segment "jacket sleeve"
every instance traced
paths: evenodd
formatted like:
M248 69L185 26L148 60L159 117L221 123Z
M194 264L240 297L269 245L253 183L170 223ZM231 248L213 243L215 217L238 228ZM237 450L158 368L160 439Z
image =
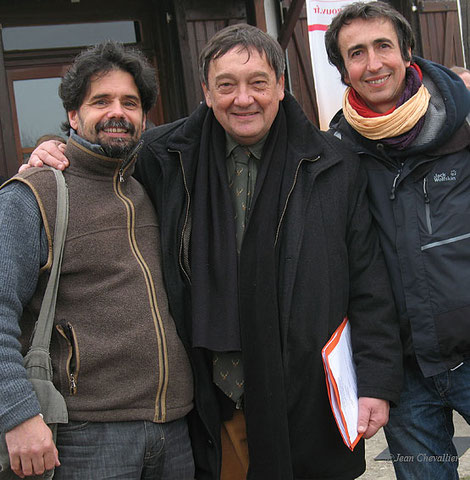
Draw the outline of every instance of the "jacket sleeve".
M367 178L362 168L358 168L352 187L349 204L349 213L347 239L349 258L350 291L348 313L351 324L352 347L356 366L359 396L385 399L397 404L402 386L402 350L399 333L399 324L388 274L376 231L370 214L366 192Z
M160 128L161 127L155 127L144 133L143 137L144 144L139 153L138 158L133 176L144 186L154 206L159 214L159 210L161 195L162 194L159 182L161 175L160 169L153 143L159 141L155 139Z
M161 192L158 191L158 183L161 176L160 166L157 160L158 151L162 152L165 158L168 154L166 143L169 135L185 123L186 117L169 124L165 124L151 128L142 134L142 139L144 144L139 153L138 158L133 176L144 186L154 204L157 197Z
M23 311L35 291L41 265L47 261L47 241L38 205L34 195L27 185L18 182L13 182L0 189L0 359L0 431L6 432L40 412L40 407L32 386L26 377L19 339L20 333L19 321Z

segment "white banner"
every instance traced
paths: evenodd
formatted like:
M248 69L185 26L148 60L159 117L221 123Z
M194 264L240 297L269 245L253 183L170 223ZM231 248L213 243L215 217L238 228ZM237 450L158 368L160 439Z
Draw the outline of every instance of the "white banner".
M340 79L340 75L336 68L329 63L324 43L324 35L334 16L340 12L343 7L353 2L353 0L306 0L308 28L309 32L309 39L316 93L319 112L320 128L327 131L330 120L341 107L343 93L345 88Z

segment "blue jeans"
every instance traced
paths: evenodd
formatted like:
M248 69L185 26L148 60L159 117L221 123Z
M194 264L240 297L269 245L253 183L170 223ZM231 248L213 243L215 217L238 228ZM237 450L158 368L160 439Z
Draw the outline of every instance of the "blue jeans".
M64 425L59 425L56 442L61 466L55 469L54 480L106 480L110 479L133 480L193 480L195 476L192 452L186 421L185 417L169 423L159 424L146 421L116 422L70 422Z
M453 417L453 410L459 412L470 425L470 360L456 368L429 378L424 378L416 364L405 365L404 386L399 405L390 409L390 420L385 428L385 432L396 474L398 480L458 480L458 456L452 441L454 432Z

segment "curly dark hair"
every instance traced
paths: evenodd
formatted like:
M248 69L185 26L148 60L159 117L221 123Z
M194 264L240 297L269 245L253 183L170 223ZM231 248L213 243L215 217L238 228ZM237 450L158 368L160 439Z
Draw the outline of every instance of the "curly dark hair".
M411 57L408 50L413 50L415 43L415 39L409 22L396 10L386 3L379 1L367 3L361 2L356 2L347 6L338 14L334 17L330 26L325 34L325 44L329 62L339 70L343 83L347 73L338 42L338 38L341 28L345 25L349 25L354 19L382 19L389 20L393 25L398 38L402 57L404 61L410 61Z
M79 109L88 91L92 77L99 74L105 74L113 70L121 70L132 75L139 92L144 114L148 112L155 103L158 93L158 87L155 71L141 51L114 41L108 40L81 52L75 59L73 63L62 79L59 88L59 94L66 112ZM62 129L68 133L71 125L66 120L62 125Z
M248 52L253 49L257 51L260 55L264 54L268 64L274 69L277 81L284 74L285 66L285 60L283 50L277 41L268 34L256 27L246 24L236 24L224 28L216 33L208 42L201 52L199 58L199 71L200 81L206 85L208 84L208 73L210 62L215 59L220 58L233 48L237 47Z

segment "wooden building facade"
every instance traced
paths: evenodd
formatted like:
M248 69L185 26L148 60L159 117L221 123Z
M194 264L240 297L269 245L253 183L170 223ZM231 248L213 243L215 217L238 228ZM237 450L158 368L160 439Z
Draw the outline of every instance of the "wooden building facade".
M149 118L156 125L190 114L203 98L198 78L197 57L207 40L218 30L230 24L244 22L256 25L276 36L287 53L288 64L287 87L299 101L310 119L318 125L316 98L309 50L305 0L16 0L0 3L0 176L10 176L17 172L18 166L32 150L38 137L45 134L60 134L59 124L66 118L57 95L57 87L61 76L78 52L87 46L110 37L142 49L157 69L160 93L156 107L150 113ZM464 65L464 50L470 65L468 40L469 14L465 0L418 0L416 9L410 0L389 0L413 23L418 39L417 53L448 66L456 64ZM459 24L459 12L464 21ZM462 50L462 38L466 39Z

